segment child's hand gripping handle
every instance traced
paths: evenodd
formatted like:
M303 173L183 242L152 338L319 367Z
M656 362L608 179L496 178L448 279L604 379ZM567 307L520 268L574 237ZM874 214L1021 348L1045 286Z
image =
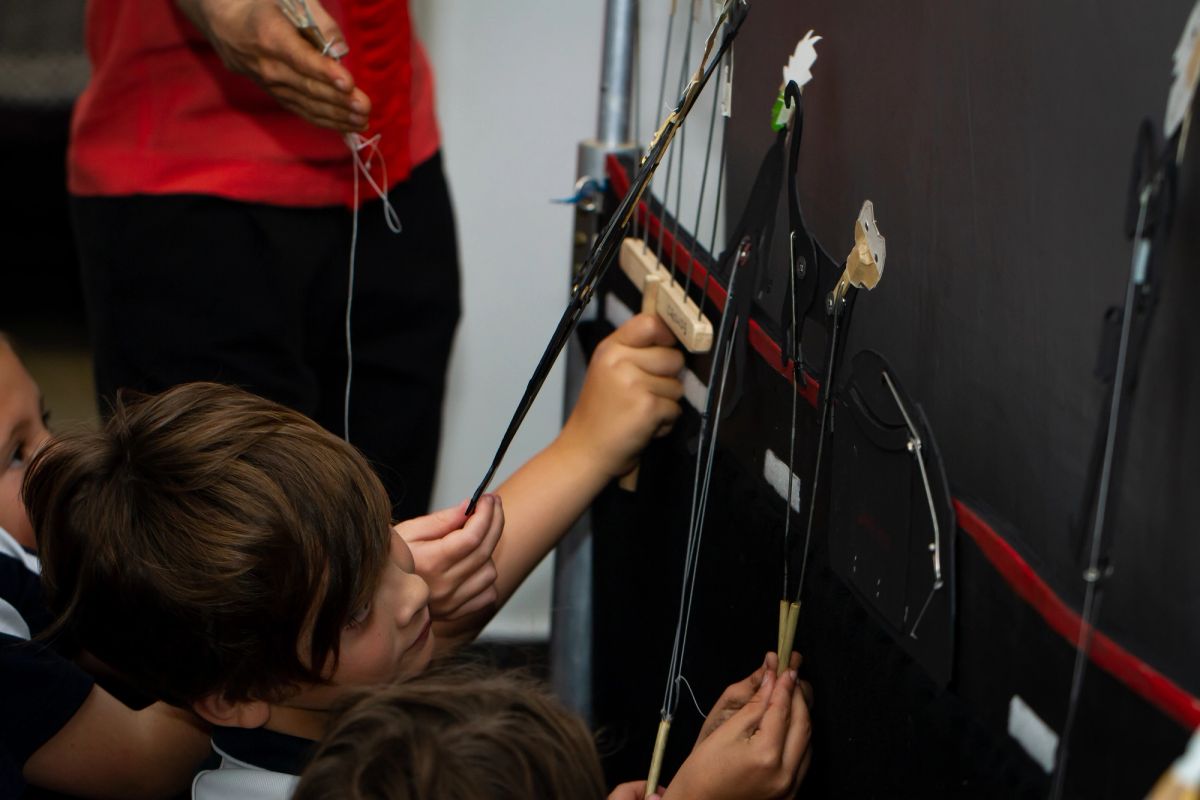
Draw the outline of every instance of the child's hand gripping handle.
M654 315L643 313L628 321L606 338L595 350L577 403L563 429L562 438L571 446L583 449L611 479L632 474L635 487L638 456L651 439L668 433L681 412L682 384L677 376L684 366L683 355L674 345L675 339L664 323Z

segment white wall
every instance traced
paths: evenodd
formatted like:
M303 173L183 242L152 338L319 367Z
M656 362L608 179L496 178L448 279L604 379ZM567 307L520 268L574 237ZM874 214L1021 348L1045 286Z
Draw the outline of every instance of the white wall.
M435 486L434 507L453 505L471 494L483 474L568 296L573 209L549 201L572 194L577 143L595 132L604 2L562 2L454 0L415 0L412 11L434 66L445 163L456 209L463 276L464 315L452 359L441 460ZM497 637L544 638L548 635L552 558L542 565L486 632ZM561 363L547 381L511 448L493 487L553 438L561 425L563 378Z
M567 300L573 209L549 201L572 194L578 141L595 135L605 0L559 2L459 0L411 0L412 13L434 66L445 163L456 209L463 276L464 314L451 364L441 458L434 491L434 507L454 505L470 494L486 469L529 376ZM685 16L677 17L664 108L657 108L663 47L650 45L665 40L667 2L650 4L643 13L639 136L646 140L677 98ZM548 636L552 559L544 562L484 634L497 638L537 639ZM552 439L561 425L563 378L561 365L552 373L513 444L493 486ZM683 221L689 230L693 224L709 116L711 90L697 107L688 129ZM699 4L691 61L695 63L712 21L706 4ZM707 244L714 176L711 172L702 241ZM661 194L666 164L653 188Z

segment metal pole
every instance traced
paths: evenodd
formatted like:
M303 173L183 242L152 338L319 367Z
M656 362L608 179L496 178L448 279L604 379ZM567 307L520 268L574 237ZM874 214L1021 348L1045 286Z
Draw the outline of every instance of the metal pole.
M599 106L597 138L601 144L611 147L630 147L630 122L633 57L637 26L637 4L635 0L607 0Z
M586 512L556 548L551 619L550 665L553 687L564 703L585 718L591 720L592 658L592 547L590 512ZM577 169L578 185L604 185L606 157L610 154L636 154L637 144L631 141L629 129L633 59L637 20L637 0L607 0L606 8L597 137L579 143ZM576 206L572 275L579 269L596 235L604 197L600 187L580 198ZM578 396L587 367L578 340L571 341L567 354L564 412L569 414Z

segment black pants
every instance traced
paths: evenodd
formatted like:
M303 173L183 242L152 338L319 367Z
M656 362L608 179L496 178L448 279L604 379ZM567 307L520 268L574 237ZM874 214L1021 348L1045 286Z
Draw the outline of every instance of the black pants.
M334 433L343 435L343 404L346 375L345 324L351 221L346 208L297 209L236 202L205 195L139 196L71 199L95 359L97 395L103 414L121 387L155 393L183 382L205 380L237 385L303 412ZM380 200L364 204L360 211L352 322L354 364L349 416L350 439L375 465L391 497L398 520L427 511L436 463L447 362L460 310L458 264L453 215L439 155L423 163L389 195L404 228L398 236L385 227Z

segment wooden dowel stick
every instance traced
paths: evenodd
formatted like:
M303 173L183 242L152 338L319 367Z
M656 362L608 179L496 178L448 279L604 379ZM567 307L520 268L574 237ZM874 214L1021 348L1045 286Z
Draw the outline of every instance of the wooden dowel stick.
M655 313L658 296L664 284L664 276L656 273L643 275L643 292L642 313ZM621 489L631 492L636 492L640 467L640 465L635 465L632 470L618 479L618 484Z
M799 604L792 601L789 605L787 612L787 621L783 641L778 654L778 661L777 676L781 676L789 667L798 620Z
M711 350L713 341L713 327L708 318L702 314L696 303L690 299L683 285L672 278L672 272L658 260L654 252L642 240L626 238L622 243L618 261L622 270L634 285L643 292L642 313L655 312L672 331L684 347L691 353L703 353ZM657 278L661 283L652 294L648 282Z
M670 718L665 718L660 721L656 737L649 774L647 781L644 797L648 798L656 792L661 771L664 754L671 723Z
M777 643L776 652L782 657L785 636L787 628L787 622L789 603L788 599L781 599L779 605L779 613Z

